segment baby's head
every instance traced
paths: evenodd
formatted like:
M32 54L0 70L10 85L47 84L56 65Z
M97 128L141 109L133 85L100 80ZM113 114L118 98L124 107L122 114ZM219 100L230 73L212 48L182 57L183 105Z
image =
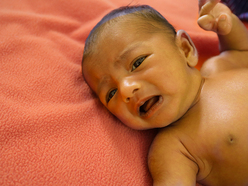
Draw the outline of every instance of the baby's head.
M94 46L96 46L99 39L104 31L104 30L108 30L107 28L117 24L117 22L124 22L132 24L136 24L138 33L142 28L142 32L146 32L150 33L155 32L163 32L169 36L170 35L172 39L174 39L176 34L175 28L157 11L151 7L147 5L142 5L140 6L129 6L121 7L112 11L103 17L101 21L93 28L88 37L85 44L84 53L84 58L85 58L94 50Z
M82 70L85 80L101 101L113 114L129 127L136 129L144 129L164 127L177 120L190 108L194 101L197 90L196 85L199 80L200 76L198 72L194 67L198 62L197 52L187 33L181 30L177 32L160 13L148 6L133 6L129 7L122 7L111 12L104 17L93 29L87 39L85 45L82 66Z

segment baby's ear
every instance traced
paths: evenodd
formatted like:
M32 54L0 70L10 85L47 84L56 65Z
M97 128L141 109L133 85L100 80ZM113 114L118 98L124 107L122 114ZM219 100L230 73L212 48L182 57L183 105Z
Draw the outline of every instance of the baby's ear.
M198 62L198 55L197 50L189 35L183 30L178 30L177 33L176 38L177 36L177 43L179 48L180 48L184 55L186 59L189 66L192 67L196 66L196 65Z

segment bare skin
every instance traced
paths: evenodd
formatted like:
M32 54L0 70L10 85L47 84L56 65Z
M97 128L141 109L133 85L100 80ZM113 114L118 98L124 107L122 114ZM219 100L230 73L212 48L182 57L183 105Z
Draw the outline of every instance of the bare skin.
M221 54L206 61L200 72L205 80L197 103L179 120L168 127L163 129L155 139L151 149L149 162L151 171L154 178L154 185L195 185L195 181L204 185L215 186L248 186L248 111L248 98L247 94L248 88L248 56L247 47L248 36L247 31L236 17L229 12L224 6L218 5L214 7L217 1L212 1L214 9L213 11L211 5L205 9L207 16L215 18L224 12L228 22L221 31L222 35L217 31L223 28L216 27L217 21L213 23L212 28L208 25L204 27L206 22L209 22L208 17L200 18L199 25L208 30L213 30L219 34ZM206 10L208 8L212 11Z
M248 70L244 69L238 69L214 75L206 79L199 100L196 105L189 110L180 120L161 130L154 142L150 151L150 156L149 163L152 174L155 181L153 185L195 185L195 181L204 185L217 186L243 186L248 185L248 179L247 175L248 171L248 127L247 123L248 119L247 113L248 105L248 97L246 93L248 90Z
M86 81L105 106L124 123L131 128L138 129L162 128L154 140L150 150L148 163L154 182L154 186L194 186L196 182L206 185L215 186L248 186L248 180L248 77L248 31L236 16L232 14L228 8L216 0L204 1L199 0L201 10L198 22L203 29L216 32L219 37L221 54L206 61L200 72L193 67L197 64L197 53L194 45L185 31L178 30L174 46L171 40L162 33L149 33L136 34L136 20L128 15L123 19L113 25L105 28L91 56L87 57L83 64L83 73Z

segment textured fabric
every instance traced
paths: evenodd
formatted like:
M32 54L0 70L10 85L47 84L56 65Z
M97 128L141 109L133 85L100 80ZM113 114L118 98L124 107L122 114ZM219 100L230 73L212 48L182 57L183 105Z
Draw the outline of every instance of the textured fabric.
M248 21L248 0L222 0L222 2L226 4L232 11L235 14L242 20L244 21Z

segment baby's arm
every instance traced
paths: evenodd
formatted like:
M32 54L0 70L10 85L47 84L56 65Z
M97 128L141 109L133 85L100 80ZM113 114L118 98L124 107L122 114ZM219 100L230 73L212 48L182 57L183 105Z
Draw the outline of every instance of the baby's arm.
M193 158L179 139L178 139L167 130L161 130L154 140L152 145L150 149L148 160L149 169L153 178L153 186L196 186L196 178L198 171L198 165L194 162Z
M248 51L248 32L246 28L236 15L233 14L228 7L221 3L218 2L221 0L199 0L199 7L200 9L198 22L199 26L206 30L214 31L218 34L219 40L220 50L221 52L226 51L232 50L241 51Z

